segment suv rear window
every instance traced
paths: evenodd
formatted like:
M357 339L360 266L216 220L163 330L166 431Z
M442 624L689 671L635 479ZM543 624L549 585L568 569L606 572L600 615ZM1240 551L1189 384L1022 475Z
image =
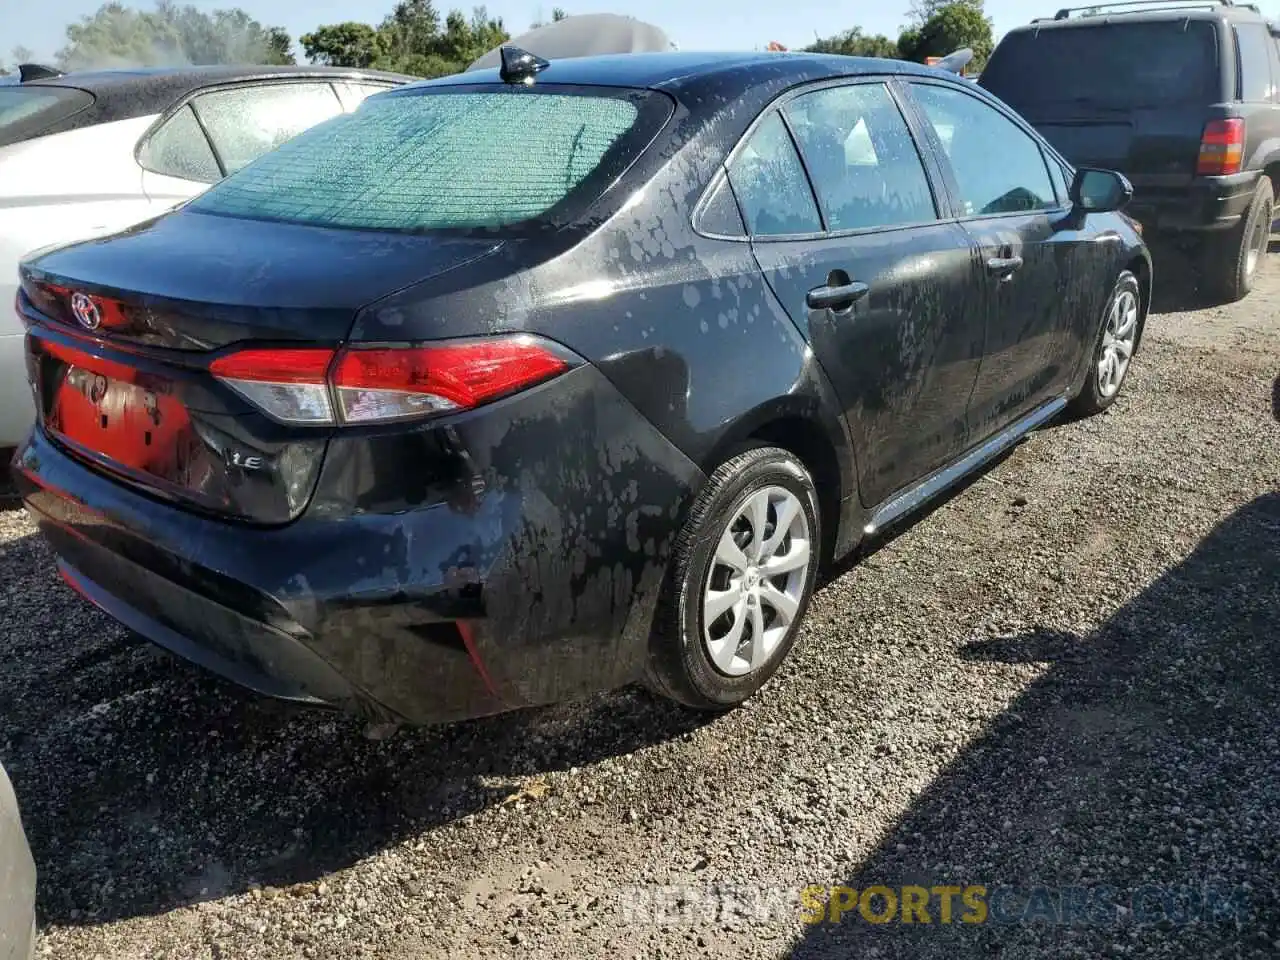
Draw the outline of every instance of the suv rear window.
M48 86L20 86L7 84L0 87L0 146L11 145L39 135L57 123L75 114L93 103L93 96L77 89Z
M1208 21L1179 19L1166 21L1054 27L1010 34L1000 43L980 77L980 84L1020 111L1040 105L1095 104L1125 108L1174 104L1218 102L1231 96L1221 96L1218 47L1214 26Z
M187 208L207 213L333 227L404 232L485 230L572 222L640 154L673 111L669 99L651 92L567 88L503 89L468 88L386 95L366 101L357 111L312 128L223 181Z

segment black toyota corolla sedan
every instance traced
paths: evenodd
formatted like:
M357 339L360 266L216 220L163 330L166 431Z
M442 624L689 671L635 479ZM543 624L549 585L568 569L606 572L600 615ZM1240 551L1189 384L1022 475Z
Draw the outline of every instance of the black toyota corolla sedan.
M1016 115L972 83L915 64L801 54L651 54L545 62L509 49L504 67L403 87L296 138L177 211L111 237L41 253L24 263L20 296L38 423L14 461L17 480L71 587L144 637L261 693L421 724L572 698L637 680L696 708L729 708L760 687L792 648L820 566L919 506L1063 411L1094 414L1114 402L1142 333L1151 283L1150 259L1123 207L1129 184L1109 171L1074 170Z

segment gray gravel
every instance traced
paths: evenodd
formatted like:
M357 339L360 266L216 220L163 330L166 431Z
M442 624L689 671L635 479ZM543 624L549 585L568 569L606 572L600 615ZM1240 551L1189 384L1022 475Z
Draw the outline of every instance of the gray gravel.
M1273 380L1280 371L1280 263L1270 262L1256 292L1239 306L1153 316L1124 398L1109 415L1048 430L819 592L806 623L806 644L761 696L731 716L705 721L637 692L441 729L392 733L247 697L133 639L60 585L46 550L21 512L0 512L0 757L15 781L40 867L41 955L66 958L413 957L649 957L1274 956L1280 949L1280 910L1272 879L1280 868L1280 582L1280 431L1269 413ZM690 910L669 924L626 922L617 889L638 886L913 884L1172 885L1249 884L1247 907L1237 923L1139 924L1131 913L1106 926L874 925L858 920L805 928L794 908L711 918Z

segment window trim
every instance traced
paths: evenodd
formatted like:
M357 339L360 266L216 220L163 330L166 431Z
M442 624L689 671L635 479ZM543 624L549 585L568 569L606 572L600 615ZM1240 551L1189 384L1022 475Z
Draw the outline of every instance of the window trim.
M700 197L691 218L694 233L709 239L754 243L775 243L835 239L864 236L918 228L953 221L954 208L938 157L932 155L936 145L931 139L925 144L926 130L921 128L919 119L913 112L914 105L904 93L900 76L892 74L873 74L825 79L788 90L771 101L750 124L727 154ZM803 96L829 89L877 83L885 87L903 119L920 160L933 199L936 217L932 220L830 231L827 217L807 162L784 110L789 103ZM777 112L801 164L823 228L819 233L753 235L730 178L729 187L738 205L746 233L740 237L725 237L700 230L699 217L714 191L720 177L728 178L728 170L769 114Z
M1068 213L1072 205L1069 197L1059 198L1049 166L1050 159L1061 159L1034 129L1021 118L988 95L980 94L954 83L923 77L911 76L903 86L924 85L953 90L974 100L1002 116L1027 136L1038 151L1048 183L1054 195L1055 206L1032 211L1007 212L983 214L964 214L960 189L954 169L942 143L921 105L908 88L905 93L920 122L942 169L950 197L952 221L958 223L980 222L1015 217L1048 216ZM1064 177L1069 192L1075 169L1063 160Z
M134 158L141 169L159 176L173 176L148 167L142 163L141 154L146 144L169 120L199 97L212 93L228 91L240 91L262 86L292 86L300 84L326 85L339 106L339 115L347 112L334 83L346 77L335 78L324 75L279 78L269 77L214 84L189 91L169 105L138 139L134 147ZM227 176L226 167L223 159L198 112L192 106L192 112L213 154L223 179Z
M705 238L724 241L750 242L750 237L740 203L729 178L726 166L722 163L714 172L711 179L696 204L691 219L693 229L696 234ZM743 224L744 233L737 235L724 235L702 228L702 219L721 185L725 186L739 214L739 219Z

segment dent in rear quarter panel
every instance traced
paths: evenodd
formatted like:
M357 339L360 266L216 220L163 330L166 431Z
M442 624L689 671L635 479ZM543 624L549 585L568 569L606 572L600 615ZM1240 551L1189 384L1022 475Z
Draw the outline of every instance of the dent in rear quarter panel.
M390 674L404 678L392 707L409 716L431 714L434 706L411 699L438 696L421 678L438 675L437 658L443 654L430 627L454 619L462 619L493 696L509 707L568 699L637 680L675 532L674 520L703 479L696 467L657 433L596 370L584 366L531 391L414 435L391 433L336 438L333 442L309 517L348 513L397 519L375 538L362 531L360 555L338 554L341 570L363 572L351 592L361 597L360 604L322 605L329 588L313 581L296 592L301 602L320 597L316 645L323 656L352 678Z

